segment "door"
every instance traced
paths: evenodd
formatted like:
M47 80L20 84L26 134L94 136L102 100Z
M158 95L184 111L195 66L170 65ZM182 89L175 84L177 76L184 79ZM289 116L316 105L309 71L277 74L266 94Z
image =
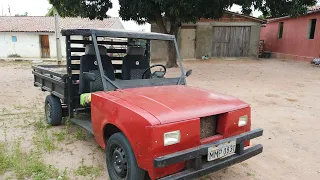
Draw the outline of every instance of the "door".
M41 53L41 57L44 58L50 58L50 51L49 40L49 36L47 35L40 35L40 39Z
M195 43L196 31L195 27L185 27L180 30L180 50L181 58L184 59L195 59Z
M245 57L249 55L250 33L251 27L213 27L213 43L212 56L217 57Z

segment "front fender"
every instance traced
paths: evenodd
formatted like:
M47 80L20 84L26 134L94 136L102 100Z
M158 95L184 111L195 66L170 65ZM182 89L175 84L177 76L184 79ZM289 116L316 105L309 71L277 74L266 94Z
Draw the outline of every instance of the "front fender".
M111 124L115 126L122 131L127 138L130 143L133 150L138 163L139 167L146 170L148 165L146 163L151 161L152 157L142 156L148 154L148 150L150 146L151 140L151 131L148 127L160 124L160 122L153 116L144 110L122 99L116 97L107 92L92 93L91 108L91 113L93 130L96 140L101 147L105 149L106 144L104 138L104 128L107 124Z

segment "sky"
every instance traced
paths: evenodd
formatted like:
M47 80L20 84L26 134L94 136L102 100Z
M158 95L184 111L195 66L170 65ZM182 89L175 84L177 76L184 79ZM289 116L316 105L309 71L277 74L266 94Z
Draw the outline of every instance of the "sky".
M0 0L1 9L0 13L2 13L0 15L7 16L18 14L23 14L27 11L29 16L44 16L47 12L48 10L51 6L48 2L47 0ZM139 30L150 31L150 24L148 24L140 26L134 22L132 21L122 21L123 24L126 30ZM107 14L112 17L118 17L119 5L118 0L111 0L113 3L113 8L109 10ZM238 12L242 11L240 6L239 6L233 6L230 11ZM253 16L257 17L262 13L258 11L254 11ZM9 10L9 6L10 8L10 13ZM320 2L320 0L317 1Z

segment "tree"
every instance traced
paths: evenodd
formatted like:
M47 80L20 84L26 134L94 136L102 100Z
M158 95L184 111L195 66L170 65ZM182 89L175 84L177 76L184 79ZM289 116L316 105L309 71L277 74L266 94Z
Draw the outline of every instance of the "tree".
M22 14L15 14L15 16L28 16L28 12L26 12Z
M48 11L46 15L47 16L54 16L54 15L57 11L53 5L49 10L48 8Z
M247 14L251 14L253 8L262 11L264 15L270 14L273 17L277 17L287 15L291 15L295 16L301 14L306 13L307 7L316 4L316 0L233 0L119 0L120 8L119 15L124 20L133 20L140 24L155 22L159 26L161 33L171 34L177 36L182 23L190 23L195 22L202 18L220 18L223 14L225 10L236 4L242 6L242 13ZM112 8L112 4L110 0L48 0L57 10L61 16L77 16L102 19L107 17L107 11ZM177 67L176 55L173 43L168 43L168 60L166 66L169 67Z
M258 18L263 19L268 19L262 14L258 16Z

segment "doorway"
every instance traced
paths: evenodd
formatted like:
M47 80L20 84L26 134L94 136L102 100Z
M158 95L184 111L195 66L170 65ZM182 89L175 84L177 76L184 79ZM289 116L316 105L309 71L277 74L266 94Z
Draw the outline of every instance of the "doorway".
M41 58L50 58L50 49L49 40L49 36L47 35L40 35L39 38L40 36L40 40L41 54Z
M196 28L195 26L193 27L187 27L181 28L180 33L180 50L181 58L184 59L195 59L195 48L196 32Z
M236 27L213 27L213 43L212 56L215 57L245 57L249 55L250 43L250 39L251 27L238 27L234 26Z

